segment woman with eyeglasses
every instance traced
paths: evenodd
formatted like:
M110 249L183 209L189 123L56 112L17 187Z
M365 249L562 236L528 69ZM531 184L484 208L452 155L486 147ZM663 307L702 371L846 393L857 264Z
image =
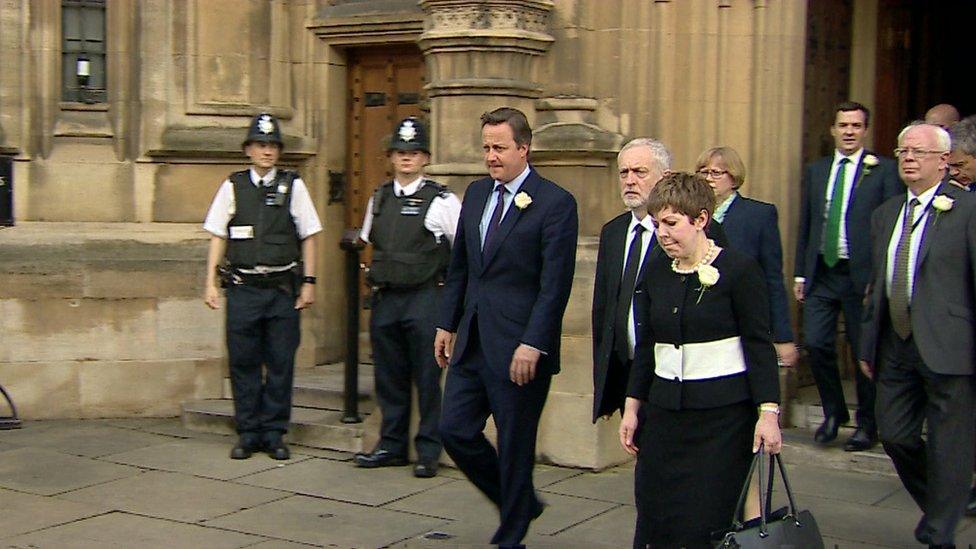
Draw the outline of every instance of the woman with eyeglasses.
M782 244L778 227L778 215L775 205L742 196L737 190L744 184L746 173L745 166L737 152L732 147L712 147L701 153L696 162L696 172L705 178L714 191L716 198L715 221L719 222L727 237L729 247L752 257L760 264L766 283L770 312L772 334L778 361L789 368L795 365L798 357L790 321L786 289L784 284Z

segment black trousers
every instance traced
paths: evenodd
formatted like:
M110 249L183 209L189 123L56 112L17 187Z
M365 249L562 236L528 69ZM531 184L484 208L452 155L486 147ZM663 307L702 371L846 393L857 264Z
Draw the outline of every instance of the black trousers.
M818 389L825 417L835 416L843 422L850 420L840 378L836 348L838 315L843 311L848 341L855 350L859 348L863 295L856 291L850 276L848 261L842 260L832 268L826 266L820 258L814 280L806 282L813 285L805 299L803 309L804 342L809 353L811 371ZM874 415L876 392L873 382L864 375L859 368L854 368L858 403L857 418L858 426L870 432L876 431L876 421Z
M877 412L880 439L887 454L891 457L899 476L907 490L923 512L923 517L915 532L919 542L931 544L952 544L956 528L968 499L974 452L974 378L970 375L945 375L934 372L923 361L912 337L903 341L892 330L889 322L885 320L877 364L878 395ZM927 422L927 441L921 437L923 422Z
M538 373L532 382L519 386L488 368L477 335L473 330L464 356L449 368L445 384L440 430L445 449L465 476L499 508L500 524L490 543L505 547L519 547L534 516L541 511L542 504L534 493L533 474L538 423L549 391L551 375ZM497 430L497 451L482 433L489 415L493 417Z
M295 356L300 340L300 314L294 307L295 299L291 294L277 288L261 288L242 285L227 287L226 332L231 383L234 400L236 429L242 436L273 432L283 433L287 431L290 417Z
M419 427L414 442L419 461L436 462L440 458L442 447L438 431L438 423L441 407L440 369L433 355L433 344L436 328L436 317L439 288L432 287L410 290L382 290L377 294L372 307L370 326L371 341L374 360L374 382L382 419L378 448L406 457L408 452L408 444L411 409L411 386L416 385L418 398Z

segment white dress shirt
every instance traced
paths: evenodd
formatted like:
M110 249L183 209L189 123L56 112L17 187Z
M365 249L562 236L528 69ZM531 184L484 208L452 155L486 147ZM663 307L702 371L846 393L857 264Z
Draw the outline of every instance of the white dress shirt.
M628 227L627 237L625 242L623 264L626 267L629 252L631 244L635 236L634 228L639 224L643 226L645 230L641 233L642 243L640 265L643 266L645 259L650 247L651 238L654 234L654 227L650 215L646 215L640 220L632 213L631 221ZM628 316L628 340L629 358L632 360L635 354L636 336L636 329L633 302L631 298ZM638 269L638 281L640 278L640 274L642 269ZM623 270L620 277L623 278Z
M300 177L293 180L289 209L296 226L299 238L303 240L307 237L322 231L322 225L312 202L307 187ZM221 238L227 239L227 225L236 212L236 205L232 181L226 179L220 186L213 200L205 220L203 228L210 233ZM251 167L249 171L251 183L257 186L273 181L277 173L277 168L272 168L262 179Z
M505 185L508 192L504 195L502 218L507 214L509 209L521 187L530 172L530 167L528 164L523 171L515 178L508 183L495 180L492 189L490 193L479 225L480 233L481 246L484 247L485 239L487 232L487 228L496 207L497 199L497 192L496 190L499 185Z
M915 208L912 216L914 228L911 233L911 242L907 280L908 296L908 303L910 304L913 291L914 277L917 258L922 240L927 217L932 214L931 204L940 185L936 185L916 197L909 189L905 202L900 210L899 216L889 240L887 252L886 279L886 295L890 298L894 272L896 251L905 221L905 209L913 198L917 199L919 203Z
M449 193L445 196L436 196L432 201L425 216L424 223L425 228L433 234L438 242L443 238L447 238L450 245L453 246L456 231L461 208L461 202L454 193ZM393 184L394 192L397 196L411 196L420 190L424 183L424 177L420 176L416 180L404 186L394 178ZM371 230L373 218L373 195L367 202L360 238L365 242L370 242L369 237Z

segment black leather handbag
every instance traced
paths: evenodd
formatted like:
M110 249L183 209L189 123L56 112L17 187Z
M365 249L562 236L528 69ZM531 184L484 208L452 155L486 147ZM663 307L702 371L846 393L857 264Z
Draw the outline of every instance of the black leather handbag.
M732 526L715 546L721 549L769 549L773 548L808 549L824 549L824 543L817 524L812 514L808 510L798 511L783 463L779 455L774 454L769 456L768 481L764 483L764 454L761 446L753 461L738 500L732 520ZM746 497L754 474L757 468L759 472L760 517L744 522L742 520ZM775 472L775 465L778 465L789 504L785 507L772 512L770 510Z

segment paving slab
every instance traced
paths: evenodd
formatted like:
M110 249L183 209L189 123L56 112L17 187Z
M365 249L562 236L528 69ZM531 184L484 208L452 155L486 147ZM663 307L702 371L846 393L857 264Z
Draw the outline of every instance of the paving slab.
M607 502L634 505L634 472L632 467L618 467L600 473L586 472L549 485L540 490L544 493L554 493Z
M318 545L274 539L275 540L269 540L252 545L248 545L246 549L307 549L311 547L322 547Z
M102 462L64 454L41 448L26 447L5 451L0 462L0 487L40 495L52 495L139 474L140 470L135 467Z
M801 502L806 495L819 496L842 501L872 505L904 489L898 478L879 475L868 475L828 468L806 465L801 467L787 463L786 469L792 489ZM776 486L782 487L777 470Z
M94 502L79 503L64 501L54 498L0 489L0 539L52 526L71 522L103 513L111 510Z
M385 505L384 508L453 520L461 522L472 521L479 523L490 522L492 528L488 533L493 532L498 520L498 511L491 501L466 480L454 480L430 489L403 498L397 499Z
M875 504L880 507L897 509L907 511L919 511L919 508L908 492L903 488L901 488Z
M276 461L264 454L256 454L247 460L233 460L228 457L232 446L209 441L192 439L194 440L180 440L103 457L102 460L156 470L170 471L219 480L228 480L262 471L289 466L305 459L299 456L287 461Z
M35 431L34 424L30 423L23 429L2 436L4 441L12 444L29 445L36 448L45 448L66 454L88 457L98 457L163 443L170 442L173 438L160 435L119 428L106 424L87 421L53 423L39 431Z
M193 525L117 512L113 512L63 525L6 539L3 543L10 547L70 547L74 549L93 549L137 547L141 549L171 549L175 547L220 549L246 547L267 539L262 537L236 532Z
M302 496L295 496L208 521L205 525L297 542L328 546L366 548L384 547L444 526L446 521L438 519L325 499Z
M855 542L895 548L916 548L913 531L921 515L920 512L912 512L871 506L820 497L806 496L798 504L803 508L809 509L816 519L823 536L844 540L839 547L846 547L846 542Z
M59 495L60 499L82 503L91 503L113 510L124 511L147 516L185 522L198 522L235 512L289 496L289 493L226 482L217 481L176 473L161 471L147 471L139 475Z
M388 467L372 469L358 468L349 463L316 458L311 458L286 468L257 473L236 480L241 483L372 506L378 506L422 492L446 483L461 482L440 476L429 479L414 478L410 467Z
M585 469L578 469L542 464L537 464L534 469L533 474L533 482L537 490L569 478L588 473L591 470ZM465 478L462 472L459 477Z
M636 509L632 506L619 505L586 521L572 526L552 536L553 540L560 543L565 547L580 546L585 542L588 546L599 547L629 547L632 543L636 520Z

